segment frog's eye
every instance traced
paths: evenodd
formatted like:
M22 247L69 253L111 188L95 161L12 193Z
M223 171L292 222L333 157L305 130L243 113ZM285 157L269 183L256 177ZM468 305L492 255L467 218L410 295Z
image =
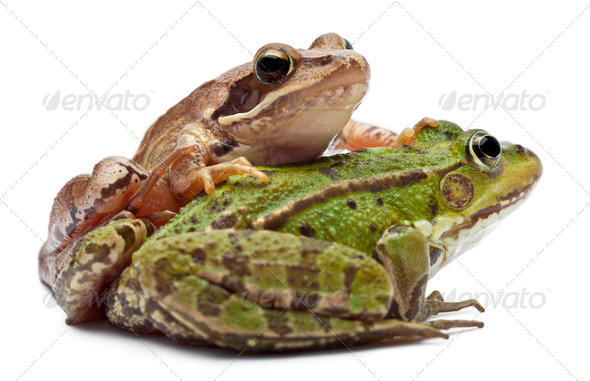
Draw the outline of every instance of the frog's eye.
M475 165L484 169L496 169L500 163L502 156L502 148L500 142L495 137L484 131L477 132L471 137L467 146L467 153L469 158Z
M281 48L269 47L259 52L254 61L254 71L257 77L261 82L269 84L277 82L286 77L293 70L293 58L284 50Z
M354 50L352 45L347 39L343 38L346 51L347 50Z

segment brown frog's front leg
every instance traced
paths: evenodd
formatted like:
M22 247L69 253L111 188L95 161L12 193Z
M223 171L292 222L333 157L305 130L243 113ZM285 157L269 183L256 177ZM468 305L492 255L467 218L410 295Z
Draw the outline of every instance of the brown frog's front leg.
M333 148L340 149L346 149L352 151L362 148L375 147L387 147L398 148L404 145L411 145L420 131L425 127L438 127L438 121L430 118L424 118L411 128L406 128L399 134L389 130L369 124L362 123L351 120L341 131L335 140L339 143Z
M185 204L203 191L211 195L215 189L215 185L231 175L249 174L264 182L268 180L267 176L261 171L253 167L251 163L243 156L233 160L219 163L218 159L225 153L240 145L229 138L223 141L216 138L210 130L198 123L190 123L185 126L179 136L177 145L169 156L151 172L149 177L135 195L130 199L126 209L134 212L141 209L146 196L159 180L167 173L171 189L177 198Z

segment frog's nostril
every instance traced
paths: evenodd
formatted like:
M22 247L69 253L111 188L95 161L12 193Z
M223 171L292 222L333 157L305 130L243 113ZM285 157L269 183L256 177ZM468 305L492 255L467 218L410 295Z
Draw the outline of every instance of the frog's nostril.
M518 144L515 147L515 151L518 153L522 153L526 150L525 149L522 145Z

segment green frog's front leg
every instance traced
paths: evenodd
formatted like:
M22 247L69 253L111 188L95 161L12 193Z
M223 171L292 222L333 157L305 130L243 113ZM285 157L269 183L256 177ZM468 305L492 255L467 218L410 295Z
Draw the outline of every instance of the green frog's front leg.
M391 317L406 321L422 321L431 316L443 312L457 311L467 307L474 307L484 313L483 307L474 299L458 302L444 302L440 293L435 291L429 297L425 297L426 287L429 275L431 256L436 254L437 247L431 245L422 233L413 227L405 226L394 226L385 231L376 246L374 254L376 258L385 268L393 285L394 294L390 310Z
M311 349L378 341L398 336L447 337L440 330L454 327L481 326L480 322L464 321L439 321L424 323L388 318L396 292L386 268L365 254L340 244L269 231L236 231L223 230L190 233L158 240L151 245L111 290L107 300L107 315L113 324L136 331L150 331L154 328L179 341L194 343L206 343L238 350L248 349L257 351Z

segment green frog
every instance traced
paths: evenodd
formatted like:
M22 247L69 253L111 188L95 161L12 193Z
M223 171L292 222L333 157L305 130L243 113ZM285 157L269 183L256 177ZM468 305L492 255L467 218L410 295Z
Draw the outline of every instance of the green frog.
M307 163L274 167L258 167L270 180L265 184L247 176L232 176L212 195L199 195L166 225L155 232L150 221L123 214L86 234L69 254L53 285L54 296L67 314L70 324L106 315L112 324L139 333L160 332L179 342L254 351L281 351L306 350L390 340L395 337L448 337L444 330L457 327L483 327L483 323L473 320L426 320L433 315L473 307L483 312L482 306L475 300L446 303L438 291L426 296L427 283L440 269L478 242L497 222L519 206L529 195L542 174L542 165L536 154L520 145L501 142L484 130L463 130L451 122L439 121L437 128L426 126L418 133L413 144L395 148L368 148Z

